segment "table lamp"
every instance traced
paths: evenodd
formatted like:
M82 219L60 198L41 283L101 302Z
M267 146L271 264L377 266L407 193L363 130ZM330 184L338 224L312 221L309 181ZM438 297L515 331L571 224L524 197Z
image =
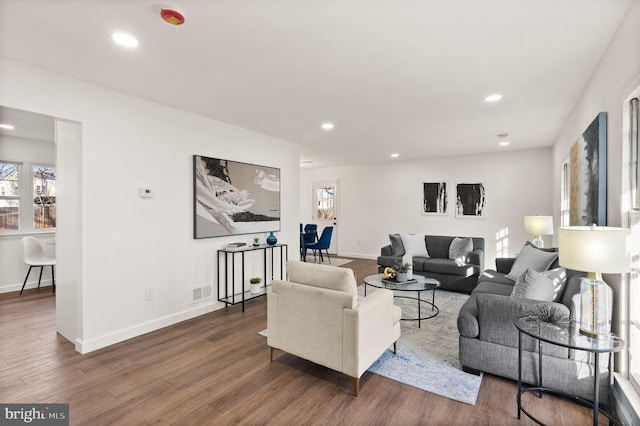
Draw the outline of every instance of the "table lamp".
M544 248L544 242L541 236L544 235L553 235L553 216L525 216L524 221L525 233L533 235L536 237L532 240L532 244L540 248Z
M591 337L602 338L609 336L612 305L612 290L602 279L602 273L624 273L630 270L630 252L628 240L631 230L624 228L590 226L586 226L558 227L558 240L559 264L564 267L575 270L587 272L587 277L581 280L580 332Z

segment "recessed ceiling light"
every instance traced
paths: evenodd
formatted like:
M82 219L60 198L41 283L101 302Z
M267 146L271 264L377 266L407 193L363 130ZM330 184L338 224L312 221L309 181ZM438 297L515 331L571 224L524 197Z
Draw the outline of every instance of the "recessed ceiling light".
M112 39L118 44L124 47L132 48L137 47L139 43L137 39L129 34L116 32L112 34Z
M508 141L501 141L503 142L499 142L499 146L507 146L511 143Z
M390 156L393 158L397 158L399 157L399 153L392 153Z
M0 124L0 128L3 129L9 130L13 130L16 128L12 125L8 124Z
M330 130L334 128L334 124L329 122L328 122L321 124L322 129L326 130Z
M485 102L490 102L488 103L495 102L501 100L503 96L500 94L493 94L486 97L484 98Z

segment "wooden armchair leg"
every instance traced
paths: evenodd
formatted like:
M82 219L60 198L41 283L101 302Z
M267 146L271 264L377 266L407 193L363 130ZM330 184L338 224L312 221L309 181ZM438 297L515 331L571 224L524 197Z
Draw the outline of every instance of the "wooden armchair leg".
M360 379L355 377L352 377L353 384L354 390L354 396L358 397L359 393L359 389Z
M270 361L272 364L273 360L274 348L272 347L270 347Z
M393 343L393 353L396 354L397 354L397 341Z

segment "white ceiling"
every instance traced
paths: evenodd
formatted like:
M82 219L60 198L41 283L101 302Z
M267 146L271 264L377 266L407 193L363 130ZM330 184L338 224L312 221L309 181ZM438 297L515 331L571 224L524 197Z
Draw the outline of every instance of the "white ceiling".
M143 0L0 0L0 55L126 93L303 145L301 161L313 161L307 167L388 161L390 152L400 152L399 160L551 146L603 54L631 1L639 0L275 0L195 0L175 2L186 14L186 24L172 27L159 18L160 2ZM137 35L141 45L133 51L115 46L109 35L117 30ZM496 104L485 104L484 96L498 92L505 96ZM510 147L498 148L498 133L509 133ZM336 124L332 132L319 129L324 120Z

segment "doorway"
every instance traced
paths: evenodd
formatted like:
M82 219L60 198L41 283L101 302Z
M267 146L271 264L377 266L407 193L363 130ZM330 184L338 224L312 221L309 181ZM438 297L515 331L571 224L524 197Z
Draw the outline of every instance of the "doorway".
M321 181L313 183L313 204L312 208L314 221L318 226L318 235L320 236L324 228L328 226L333 226L333 231L330 246L328 250L330 254L337 255L339 251L338 244L339 192L339 181Z

